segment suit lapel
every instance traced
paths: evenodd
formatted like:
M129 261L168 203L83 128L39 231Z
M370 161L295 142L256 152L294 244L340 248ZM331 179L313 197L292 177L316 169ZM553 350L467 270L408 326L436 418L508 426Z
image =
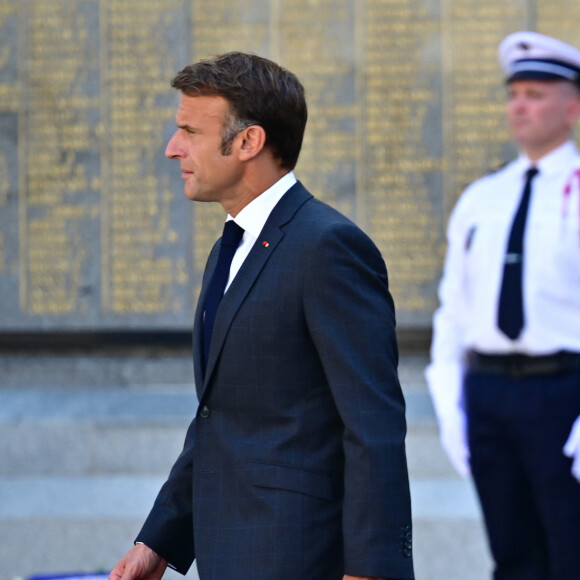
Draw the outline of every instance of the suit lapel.
M234 317L265 265L284 238L283 226L290 222L300 207L312 197L299 181L281 198L271 213L261 233L253 247L223 298L218 311L213 332L209 358L204 378L201 377L201 328L202 306L207 288L207 283L210 279L217 260L212 252L199 301L195 321L195 354L196 380L203 381L203 388L198 391L198 397L201 401L220 355L226 336Z
M203 348L203 340L202 333L203 323L204 305L209 283L216 267L219 253L219 240L214 245L208 259L204 273L202 282L202 286L198 300L195 313L193 331L193 351L194 373L195 383L198 399L201 400L201 395L204 379L202 354Z

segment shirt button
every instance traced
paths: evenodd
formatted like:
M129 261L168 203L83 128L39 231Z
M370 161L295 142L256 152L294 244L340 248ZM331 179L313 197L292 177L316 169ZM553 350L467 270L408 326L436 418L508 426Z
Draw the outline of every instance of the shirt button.
M209 407L205 406L203 406L200 412L200 416L203 418L208 418L210 413L210 411Z

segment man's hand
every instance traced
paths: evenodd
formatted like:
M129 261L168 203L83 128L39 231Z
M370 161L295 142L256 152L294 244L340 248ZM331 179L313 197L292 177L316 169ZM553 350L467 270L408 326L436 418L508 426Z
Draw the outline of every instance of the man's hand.
M573 426L571 432L563 450L564 454L573 459L571 473L580 483L580 417L578 417Z
M122 558L109 575L109 580L161 580L162 577L167 567L167 562L156 553L144 544L137 544Z
M440 428L440 441L453 466L462 477L470 476L469 452L467 430L467 419L462 402L463 371L460 364L443 363L436 365L430 365L426 370L425 374Z

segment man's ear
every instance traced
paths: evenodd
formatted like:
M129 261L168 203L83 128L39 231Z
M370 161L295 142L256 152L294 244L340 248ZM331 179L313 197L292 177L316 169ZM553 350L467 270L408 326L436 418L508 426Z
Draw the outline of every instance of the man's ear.
M567 102L567 107L566 111L567 115L567 119L571 129L575 125L577 121L580 116L580 88L578 85L565 82L564 86L568 92L564 94L568 97Z
M239 158L244 161L248 161L254 158L264 149L266 141L266 134L264 128L258 125L251 125L245 129L237 136L241 141L239 148Z
M572 100L570 105L569 112L570 126L574 126L580 116L580 98L577 97Z

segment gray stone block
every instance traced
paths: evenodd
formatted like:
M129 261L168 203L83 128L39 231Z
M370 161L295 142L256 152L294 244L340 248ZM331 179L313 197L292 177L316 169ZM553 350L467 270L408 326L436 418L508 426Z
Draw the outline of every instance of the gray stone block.
M491 561L485 540L483 527L480 521L462 518L454 519L427 519L419 518L414 521L414 557L416 580L491 580Z
M74 519L58 518L0 519L0 560L2 568L2 578L6 580L15 580L42 573L91 572L99 570L110 570L130 547L135 536L143 522L142 518L123 519L112 517L108 519ZM185 577L169 569L164 576L164 580L200 580L194 565Z
M193 384L193 365L190 347L168 348L136 348L111 347L95 349L84 348L74 352L67 351L41 352L19 350L14 352L0 352L0 388L15 387L21 388L50 387L66 388L87 387L97 387L110 388L137 385L183 385L191 388Z

